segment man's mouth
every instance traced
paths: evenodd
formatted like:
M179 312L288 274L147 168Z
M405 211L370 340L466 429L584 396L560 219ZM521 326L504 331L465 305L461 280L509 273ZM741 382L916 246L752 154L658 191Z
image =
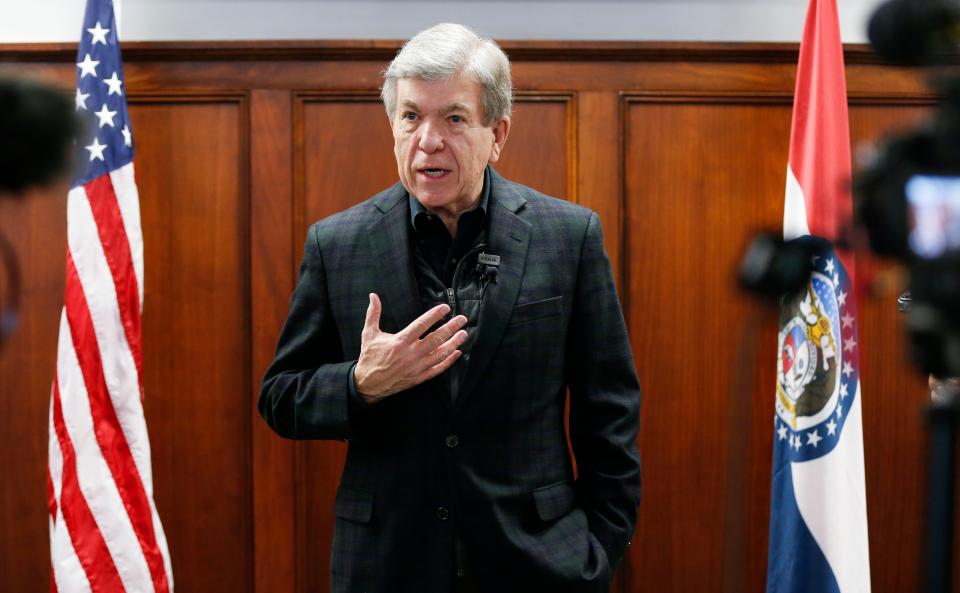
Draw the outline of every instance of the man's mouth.
M446 169L440 168L420 168L418 172L431 178L439 178L445 175L451 171Z

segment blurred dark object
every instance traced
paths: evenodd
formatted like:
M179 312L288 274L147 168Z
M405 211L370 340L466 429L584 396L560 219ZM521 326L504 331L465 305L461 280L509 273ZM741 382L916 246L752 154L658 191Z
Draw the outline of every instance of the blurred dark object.
M930 260L929 254L916 252L923 244L911 244L911 231L916 232L915 240L928 239L940 234L946 242L955 239L944 234L952 232L949 207L953 199L949 192L960 186L950 187L950 179L960 179L960 79L941 76L931 82L943 96L943 102L933 117L909 133L889 139L875 149L854 180L855 218L866 228L871 249L878 254L908 260L920 254ZM920 178L938 179L939 188L932 188ZM907 193L911 189L920 191L912 196ZM917 211L929 204L930 209ZM943 228L935 228L939 221Z
M67 94L39 82L19 79L0 78L0 186L0 193L17 195L31 188L47 185L68 174L70 169L74 138L80 130L79 120L76 116L74 103Z
M950 67L931 70L930 84L943 100L932 117L913 130L887 140L875 149L854 180L855 221L865 229L871 250L880 255L892 257L905 264L909 275L909 305L905 308L901 298L900 309L906 313L914 362L926 373L947 376L960 376L960 79ZM877 52L885 57L914 63L955 64L960 56L956 50L960 41L960 0L890 0L878 9L870 22L870 38Z
M40 82L18 79L0 78L0 176L0 199L24 197L34 189L51 186L69 177L74 151L74 139L81 130L81 123L75 112L75 105L68 95ZM8 239L0 232L0 351L14 330L18 316L21 274L16 252Z
M914 362L926 373L948 376L960 376L960 80L940 78L936 83L944 93L944 101L933 117L917 129L889 140L877 148L874 155L854 180L855 220L865 228L871 250L880 255L894 258L906 264L909 277L909 305L905 310L901 299L901 310L906 312Z
M876 53L885 59L915 65L940 63L955 59L960 38L960 8L954 1L940 0L890 0L879 7L871 17L868 27L868 37Z
M854 183L856 219L866 228L871 249L878 254L893 257L906 264L909 274L909 306L905 309L914 362L926 373L949 376L960 375L960 85L957 80L942 81L938 82L945 91L944 103L933 117L918 129L889 141L878 149L876 157L866 165Z
M945 99L933 117L919 128L887 141L864 166L861 174L854 180L855 218L866 229L872 251L904 262L909 270L909 290L898 298L898 309L906 314L913 361L924 371L938 377L960 376L960 79L947 68L940 68L930 82ZM957 433L960 401L952 383L946 382L929 407L928 501L926 507L926 543L924 556L924 581L919 589L931 593L947 593L953 590L954 495ZM956 2L944 0L889 0L878 9L869 23L869 38L880 56L910 64L956 65L960 39L960 7Z
M795 293L807 284L812 270L812 259L814 252L809 242L796 239L785 242L780 235L772 233L762 233L757 235L747 249L741 261L739 273L739 280L742 287L749 291L773 298L778 298L785 294Z
M19 309L19 300L21 280L20 268L15 251L4 235L0 234L0 352L2 352L3 346L15 328Z

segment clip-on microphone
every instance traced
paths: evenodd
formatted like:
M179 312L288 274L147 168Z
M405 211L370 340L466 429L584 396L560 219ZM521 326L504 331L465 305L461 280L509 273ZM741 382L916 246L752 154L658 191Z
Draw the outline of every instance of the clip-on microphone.
M481 280L491 280L495 282L497 277L501 259L499 255L492 255L480 252L477 262L476 271L481 274Z
M476 271L480 276L480 300L482 301L484 291L487 285L492 281L496 283L501 260L500 256L483 253L481 252L478 257L478 262L476 267Z

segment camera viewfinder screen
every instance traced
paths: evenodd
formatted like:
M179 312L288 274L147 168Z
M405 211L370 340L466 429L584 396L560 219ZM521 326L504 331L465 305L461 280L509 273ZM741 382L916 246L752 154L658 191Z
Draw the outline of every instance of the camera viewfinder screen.
M909 246L914 254L925 259L935 259L954 252L960 254L960 177L924 175L915 175L906 182L905 189L908 203L909 227Z

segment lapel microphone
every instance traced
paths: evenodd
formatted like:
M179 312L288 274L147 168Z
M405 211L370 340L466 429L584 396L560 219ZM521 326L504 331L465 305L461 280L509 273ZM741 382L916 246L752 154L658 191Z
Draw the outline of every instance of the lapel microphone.
M498 274L501 258L497 255L486 254L481 252L479 255L476 270L481 276L481 281L496 281Z
M501 260L500 256L488 254L481 252L478 257L478 262L476 266L476 271L480 276L480 301L482 302L484 293L487 286L491 281L496 282L499 270Z

